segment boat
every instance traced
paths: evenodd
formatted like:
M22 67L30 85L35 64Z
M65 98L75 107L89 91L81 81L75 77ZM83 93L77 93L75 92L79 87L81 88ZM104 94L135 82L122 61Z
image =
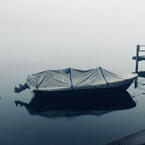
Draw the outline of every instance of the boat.
M23 85L18 85L20 86L14 88L14 91L18 93L26 89L30 89L35 93L47 93L51 94L55 92L60 94L63 93L84 93L99 92L117 91L122 90L126 90L137 77L137 74L133 73L126 75L118 75L111 72L101 67L97 67L97 68L86 70L82 70L70 68L63 69L57 70L49 70L34 74L31 75L27 77L26 83Z
M35 94L29 103L23 102L19 100L15 101L16 106L20 106L26 108L30 115L38 115L44 117L50 118L69 117L75 117L79 116L86 115L100 116L113 111L130 109L136 107L136 103L127 91L122 91L120 92L104 94L100 94L100 96L97 96L99 95L94 93L84 96L80 96L78 93L76 97L70 94L69 96L64 94L65 95L56 95L54 92L53 95L49 96L49 98L47 94Z

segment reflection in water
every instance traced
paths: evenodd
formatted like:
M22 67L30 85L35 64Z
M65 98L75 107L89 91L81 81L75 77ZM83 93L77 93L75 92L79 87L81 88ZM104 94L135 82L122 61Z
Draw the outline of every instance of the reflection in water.
M139 77L144 77L145 79L145 71L139 71L138 74Z
M15 101L16 106L20 105L26 107L26 108L31 115L38 115L48 117L71 117L85 114L90 115L88 114L96 115L98 116L112 111L124 109L128 109L136 106L136 104L131 97L128 92L124 91L116 93L100 94L89 94L86 96L79 95L74 97L71 93L68 97L68 95L51 94L53 95L49 96L46 94L36 94L28 104L20 101Z
M134 84L135 88L140 88L140 86L144 86L145 84L145 82L140 81L140 78L144 79L145 77L145 71L140 71L136 74L138 74L138 76L135 80L135 86Z

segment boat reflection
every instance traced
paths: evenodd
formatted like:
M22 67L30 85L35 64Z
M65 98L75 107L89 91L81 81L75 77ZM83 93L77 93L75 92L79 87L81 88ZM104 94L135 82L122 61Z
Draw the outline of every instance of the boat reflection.
M34 96L30 102L31 103L27 103L19 101L15 101L16 106L24 106L28 111L31 115L38 115L48 117L72 117L82 115L95 115L99 116L112 111L126 109L132 108L136 106L136 104L133 100L130 95L127 91L123 91L121 92L116 93L100 94L89 94L86 96L66 96L65 94L61 96L57 95L48 96L47 94L40 94L34 95Z

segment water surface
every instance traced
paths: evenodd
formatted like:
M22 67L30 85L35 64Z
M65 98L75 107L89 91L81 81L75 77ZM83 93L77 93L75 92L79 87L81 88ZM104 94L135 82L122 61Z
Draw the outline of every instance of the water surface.
M11 67L7 67L7 73L3 69L1 72L0 93L1 91L0 108L0 113L1 117L0 126L0 140L1 144L6 145L12 144L29 145L38 145L42 144L59 145L61 144L66 145L79 145L81 144L86 145L90 144L95 145L105 145L105 144L136 132L141 130L145 128L145 111L144 113L145 99L144 90L138 89L135 90L133 84L128 90L129 93L136 105L131 107L110 110L96 110L92 113L88 112L78 112L77 110L74 112L64 112L60 110L47 113L48 112L38 114L30 111L25 107L16 106L15 101L20 100L18 101L24 102L29 104L34 95L31 91L25 91L19 94L14 93L12 89L19 81L23 82L30 71L33 72L36 67L35 65L30 67L24 70L21 65L17 65L17 69L11 69ZM125 73L127 71L122 69L122 73ZM113 70L116 72L119 70L115 69ZM107 101L104 97L104 102ZM143 78L141 82L144 82Z

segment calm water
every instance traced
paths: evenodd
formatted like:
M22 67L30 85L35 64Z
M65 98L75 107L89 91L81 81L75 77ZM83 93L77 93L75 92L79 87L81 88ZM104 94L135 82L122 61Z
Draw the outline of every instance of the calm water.
M37 114L27 110L26 107L15 106L15 101L18 100L26 103L30 103L33 97L33 93L29 91L25 91L19 94L14 93L12 89L13 89L15 85L19 83L24 82L25 78L28 74L43 70L43 67L37 66L36 64L32 65L24 64L23 65L19 63L11 64L6 63L1 71L0 92L1 99L0 100L0 144L5 145L11 145L9 144L18 145L39 145L43 144L56 145L82 145L89 145L87 144L96 145L105 145L105 144L144 129L145 129L145 94L137 95L145 92L144 90L134 89L133 85L127 90L131 96L136 103L136 107L128 107L127 109L108 111L99 111L97 110L91 114L85 112L81 113L76 111L74 115L69 112L68 114L63 112L57 111L46 111L42 113ZM113 69L109 69L116 72L120 72L121 68L119 69L115 68ZM128 69L125 69L122 65L122 73L128 72ZM104 102L106 101L104 98Z
M97 99L88 104L97 103L96 108L92 108L89 112L81 108L72 112L66 109L68 105L63 102L61 106L66 107L63 112L62 110L55 111L45 110L42 104L38 104L43 100L33 101L37 105L45 112L34 112L34 110L28 110L25 103L30 103L34 95L29 91L25 91L19 94L13 93L13 88L20 83L23 83L28 75L49 69L57 69L70 67L84 69L94 68L100 66L115 73L128 73L134 71L134 61L130 59L136 52L136 44L145 44L145 8L145 1L141 0L130 0L126 1L116 0L71 0L27 0L23 1L17 0L1 0L0 3L0 99L0 145L104 145L108 143L141 130L145 128L145 90L138 89L134 90L133 85L128 89L130 96L126 94L127 100L121 96L123 100L119 100L117 94L115 102L111 100L109 95L98 101ZM58 107L54 100L53 103L47 103L52 107ZM140 69L144 69L145 62L139 64ZM16 106L15 101L21 102L22 106ZM132 101L128 105L123 106L128 100ZM131 106L134 100L137 106ZM133 100L129 99L131 95ZM44 101L44 106L47 104ZM115 104L110 104L112 101ZM87 102L85 102L87 107Z

